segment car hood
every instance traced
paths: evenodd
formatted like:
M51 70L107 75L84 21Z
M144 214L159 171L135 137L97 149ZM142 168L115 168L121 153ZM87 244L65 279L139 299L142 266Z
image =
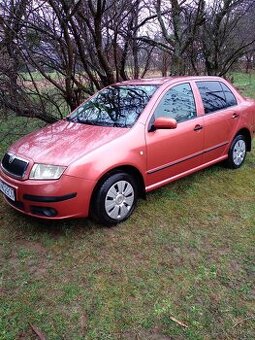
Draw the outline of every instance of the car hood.
M129 129L125 128L107 127L75 123L62 120L56 123L34 132L22 138L12 145L9 152L19 156L23 158L32 160L37 163L41 163L57 165L63 165L67 166L72 162L97 148L117 138L126 133Z

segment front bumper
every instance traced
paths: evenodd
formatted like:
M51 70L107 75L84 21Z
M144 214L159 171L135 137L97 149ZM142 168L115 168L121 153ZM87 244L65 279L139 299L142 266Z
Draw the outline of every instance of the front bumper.
M90 201L95 182L69 176L63 174L59 180L39 180L28 180L20 181L9 176L0 169L0 180L15 189L16 200L14 201L5 196L7 202L17 210L29 215L46 219L59 219L79 217L88 217Z

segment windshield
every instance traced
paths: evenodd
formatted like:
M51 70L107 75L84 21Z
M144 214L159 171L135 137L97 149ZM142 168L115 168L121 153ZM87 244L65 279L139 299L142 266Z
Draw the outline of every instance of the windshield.
M131 127L136 121L154 93L157 88L155 85L123 85L119 86L111 86L106 88L99 92L92 98L75 110L67 119L71 121L85 124L106 126L123 127Z

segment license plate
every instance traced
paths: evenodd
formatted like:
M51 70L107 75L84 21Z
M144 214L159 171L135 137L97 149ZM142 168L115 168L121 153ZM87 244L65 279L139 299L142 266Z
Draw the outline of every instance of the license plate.
M13 201L15 201L15 189L11 187L2 181L0 179L0 191L6 196Z

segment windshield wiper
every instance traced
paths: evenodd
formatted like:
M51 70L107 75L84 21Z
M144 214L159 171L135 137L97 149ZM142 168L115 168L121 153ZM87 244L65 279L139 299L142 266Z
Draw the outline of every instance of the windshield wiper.
M79 119L79 117L75 117L71 118L72 117L66 117L65 119L70 122L78 123L88 125L111 127L118 127L125 128L129 127L128 125L124 123L110 122L99 122L95 121L95 122L92 121Z

